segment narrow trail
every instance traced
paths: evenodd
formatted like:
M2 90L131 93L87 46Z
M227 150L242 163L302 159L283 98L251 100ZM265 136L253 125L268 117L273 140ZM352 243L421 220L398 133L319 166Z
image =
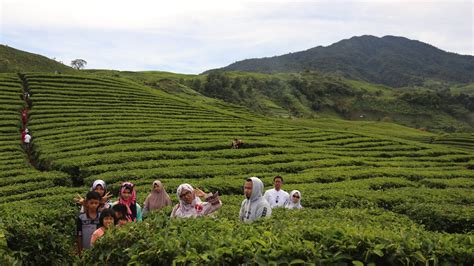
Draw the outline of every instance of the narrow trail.
M31 98L31 94L32 92L25 74L18 73L18 77L20 78L22 85L22 92L21 99L25 102L24 107L21 112L22 127L21 127L20 131L22 135L22 147L25 152L27 156L28 162L36 169L40 171L50 171L50 162L46 161L41 162L39 159L39 152L36 150L33 137L32 132L28 130L29 111L32 109L33 105ZM82 186L84 185L82 174L79 168L67 168L59 170L68 174L70 179L71 185L75 187ZM25 143L25 138L27 132L31 137L30 143Z
M42 167L38 163L35 152L34 144L31 140L30 143L25 143L25 135L31 135L31 131L30 133L27 128L29 116L28 114L32 107L32 102L30 97L31 93L28 82L24 74L18 72L18 77L20 78L22 85L22 91L21 98L25 103L21 113L22 126L20 130L22 135L22 147L26 154L29 162L32 166L38 170L43 171ZM31 139L32 141L32 136Z

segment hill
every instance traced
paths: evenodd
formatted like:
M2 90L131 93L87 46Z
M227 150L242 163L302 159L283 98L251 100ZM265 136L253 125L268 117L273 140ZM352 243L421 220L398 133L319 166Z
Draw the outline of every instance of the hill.
M153 180L160 179L176 204L175 191L178 185L187 182L206 191L219 191L224 205L213 218L173 220L169 219L170 208L146 217L143 223L130 224L107 233L93 249L84 254L82 264L214 264L299 263L306 262L318 264L425 264L435 261L441 264L473 264L472 236L474 212L473 153L463 147L463 142L473 143L470 135L457 138L437 135L383 122L357 122L334 119L276 119L255 115L239 107L215 100L197 101L123 78L83 72L76 75L55 75L50 73L0 74L1 125L0 150L0 213L0 236L4 234L9 249L0 244L0 256L33 265L81 263L79 257L73 255L75 220L79 207L72 202L77 193L85 194L95 179L104 179L116 199L120 182L128 180L136 184L138 203L142 203L150 190ZM301 190L304 210L276 210L270 219L249 225L239 223L238 218L244 179L251 176L261 176L267 188L271 187L272 177L278 173L285 178L284 190ZM28 106L20 99L26 89L31 93L27 125L33 137L32 149L23 150L20 145L21 111ZM243 149L229 149L232 138L242 138L246 144ZM156 73L172 80L173 74ZM150 73L139 73L144 78L149 78Z
M364 121L390 121L411 127L438 132L472 132L474 128L474 93L473 84L449 84L444 81L426 80L423 86L411 86L395 89L387 86L349 79L332 74L324 74L314 71L304 71L300 73L276 73L272 74L236 72L226 73L218 71L202 75L187 75L155 71L136 72L105 70L84 70L97 76L120 77L133 80L142 84L174 94L192 101L199 101L219 108L231 104L237 109L241 105L258 114L276 117L302 117L306 118L325 117ZM26 71L47 71L54 72L58 69L65 73L74 73L78 71L50 59L4 46L0 46L0 51L5 54L3 61L9 63L3 67L13 72ZM359 37L359 42L365 38L378 38L367 36ZM212 99L223 99L227 104Z
M473 83L468 85L455 85L449 86L445 84L431 83L423 87L414 86L395 89L387 86L346 79L336 76L314 72L266 74L262 73L232 72L215 71L205 75L186 75L173 73L153 71L138 72L99 70L86 70L87 73L93 73L104 76L128 78L147 86L165 91L195 101L205 102L211 105L222 106L224 100L227 105L242 106L256 114L275 117L293 117L308 118L327 117L359 121L389 121L415 128L437 132L472 132L474 128L474 94Z
M291 53L283 55L257 59L248 59L236 62L221 69L227 71L239 71L269 73L287 72L318 71L325 73L336 73L347 78L382 84L393 87L400 87L412 85L423 85L426 81L433 80L454 83L474 83L474 56L462 55L446 52L428 44L418 41L396 36L385 36L381 38L366 35L343 40L326 47L319 46L304 51Z
M64 73L72 73L76 71L72 68L56 61L48 58L44 56L23 51L3 45L0 45L0 73L9 72L54 72L56 71Z

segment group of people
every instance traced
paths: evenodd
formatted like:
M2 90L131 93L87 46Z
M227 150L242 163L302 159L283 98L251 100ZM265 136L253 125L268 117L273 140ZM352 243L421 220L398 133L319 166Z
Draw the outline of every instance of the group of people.
M263 195L264 184L258 177L252 177L246 180L244 187L244 194L246 198L241 205L239 217L241 221L248 222L254 221L260 218L271 216L272 208L284 207L290 209L299 209L303 208L301 204L301 192L297 190L293 190L289 194L282 189L283 179L280 175L273 178L274 188L267 190Z
M111 195L107 190L106 183L102 180L95 180L85 198L78 195L76 200L81 206L80 213L77 218L77 248L79 256L84 248L89 248L109 229L115 226L121 226L129 222L139 222L146 213L159 210L168 206L172 206L172 200L159 180L154 180L150 194L146 198L143 204L143 208L137 203L134 183L126 182L121 184L118 200L114 202L110 201ZM281 189L284 179L280 176L274 176L274 189L267 190L263 195L264 184L258 177L252 177L246 180L244 187L245 198L241 205L239 217L241 221L250 222L262 218L271 216L272 208L283 207L291 209L296 208L301 208L301 193L295 189L289 194ZM185 183L178 186L176 193L179 201L173 208L170 217L175 218L193 218L210 215L223 206L218 193L206 193L198 188L194 188L189 184Z
M21 118L22 116L22 121L21 138L23 147L26 151L30 151L31 147L31 140L32 138L28 129L26 128L28 120L28 111L30 107L31 109L31 104L30 95L28 91L23 92L23 98L28 107L29 108L23 108Z

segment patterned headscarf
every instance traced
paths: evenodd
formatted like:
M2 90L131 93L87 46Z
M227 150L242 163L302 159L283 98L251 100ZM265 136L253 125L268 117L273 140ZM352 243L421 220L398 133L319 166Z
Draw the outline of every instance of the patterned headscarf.
M179 206L177 210L176 211L177 216L182 217L188 217L195 216L196 214L196 208L202 208L202 207L199 203L201 202L198 197L196 197L193 187L189 184L185 183L179 186L177 190L177 196L179 200ZM192 193L193 201L189 204L184 201L180 196L183 192L184 191L188 191Z
M133 184L129 182L123 182L121 186L120 192L119 203L125 205L127 208L127 218L130 220L128 221L132 221L136 220L136 192L134 188L134 184ZM122 195L123 193L126 189L129 189L131 193L131 197L127 200L123 199Z

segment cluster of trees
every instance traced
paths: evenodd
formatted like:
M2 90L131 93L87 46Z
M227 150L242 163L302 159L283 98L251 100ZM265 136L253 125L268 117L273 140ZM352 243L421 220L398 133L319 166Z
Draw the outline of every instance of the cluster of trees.
M350 98L361 95L365 92L351 87L338 78L329 76L319 76L314 74L282 76L275 75L264 78L258 78L253 75L241 75L233 76L227 72L219 71L213 71L208 74L204 80L197 78L193 80L189 81L189 85L195 90L209 97L218 98L232 103L244 105L254 110L258 110L262 111L262 100L270 100L287 110L293 115L299 116L307 114L321 110L321 108L326 107L347 110L347 106L343 107L337 105L348 105L341 103L340 98Z
M474 110L474 95L461 94L455 95L446 87L431 89L411 87L400 90L394 90L388 94L392 97L387 97L386 93L379 89L371 89L357 88L345 79L332 75L325 75L315 72L304 72L297 74L285 74L261 75L219 71L213 71L206 75L187 81L189 86L195 90L209 97L218 98L228 102L245 106L252 110L266 114L272 114L272 110L268 106L269 101L286 111L289 115L311 117L325 111L337 112L342 118L351 119L367 113L377 114L380 119L388 114L394 117L403 116L407 119L411 115L419 114L420 109L427 117L433 114L432 119L436 120L434 113L443 112L448 115L463 122L472 123L470 115ZM400 103L409 109L400 111ZM415 126L415 124L405 123L409 126Z
M467 110L465 111L474 112L474 95L469 95L462 93L458 95L453 95L449 89L445 89L437 91L421 90L417 90L410 92L404 92L399 94L399 98L411 104L416 105L437 109L440 109L452 114L456 114L456 112L453 112L453 105L460 105L457 107L462 107Z

